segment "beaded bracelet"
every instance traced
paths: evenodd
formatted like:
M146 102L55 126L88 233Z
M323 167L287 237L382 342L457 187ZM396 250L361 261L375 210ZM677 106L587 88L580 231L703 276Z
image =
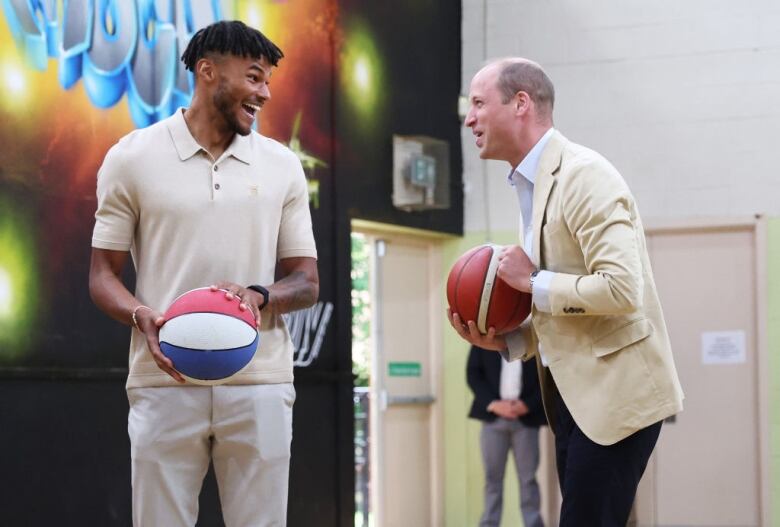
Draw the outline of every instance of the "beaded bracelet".
M131 317L132 319L133 326L140 331L141 331L139 326L138 325L136 315L138 310L142 308L145 308L151 310L151 308L147 306L143 305L138 305L133 309Z

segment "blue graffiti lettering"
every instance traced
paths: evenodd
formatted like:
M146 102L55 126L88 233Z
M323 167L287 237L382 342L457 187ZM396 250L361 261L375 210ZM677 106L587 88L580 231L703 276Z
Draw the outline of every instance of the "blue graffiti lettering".
M138 38L138 22L135 2L108 0L94 0L93 24L91 34L91 45L84 56L82 74L87 93L94 105L100 108L108 108L117 103L127 89L127 66L137 46Z
M175 108L171 107L174 78L176 72L177 58L176 53L177 49L175 27L170 23L158 21L152 1L146 0L139 3L139 15L142 36L132 61L128 88L130 95L127 100L135 123L154 122L170 114Z
M192 96L193 82L192 75L178 59L192 36L197 30L222 18L220 0L61 0L2 0L2 7L13 39L28 63L37 70L45 71L49 57L58 61L58 78L62 88L69 89L82 78L89 99L98 108L112 107L127 93L130 114L136 126L143 127L169 116L179 107L188 105Z

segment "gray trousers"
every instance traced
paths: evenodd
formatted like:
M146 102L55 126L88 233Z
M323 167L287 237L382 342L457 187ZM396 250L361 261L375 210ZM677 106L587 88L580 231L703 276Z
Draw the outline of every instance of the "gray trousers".
M540 494L535 475L539 464L539 428L524 426L520 421L498 418L492 422L483 422L480 440L485 476L484 503L484 511L479 524L480 527L498 527L501 519L503 500L503 484L508 452L512 451L519 481L520 507L525 527L544 527L540 511Z

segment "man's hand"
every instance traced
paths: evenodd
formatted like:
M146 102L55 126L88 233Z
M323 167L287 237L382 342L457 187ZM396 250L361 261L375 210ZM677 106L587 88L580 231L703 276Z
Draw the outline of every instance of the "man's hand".
M147 343L147 347L158 367L180 383L184 383L185 379L174 369L172 361L161 352L159 345L159 330L164 322L162 314L146 306L139 306L139 301L128 290L121 281L121 272L129 256L129 252L92 248L89 276L89 288L90 296L98 307L113 318L125 324L136 324L138 330L144 333ZM135 317L130 316L130 312L135 313ZM132 309L128 312L130 305Z
M497 276L513 288L523 292L530 293L530 276L536 269L533 263L522 248L519 246L515 245L505 247L499 257L499 264L497 270Z
M518 416L514 405L515 401L507 400L494 400L488 407L489 411L503 418L511 420L516 419Z
M512 401L512 407L514 414L515 412L516 417L520 417L524 416L529 413L529 409L527 405L521 400Z
M520 400L494 400L488 407L488 411L489 411L505 419L514 420L527 414L529 410L526 404Z
M261 319L260 306L264 300L261 294L255 291L231 282L223 281L209 286L213 292L221 289L225 290L225 297L231 300L235 298L240 302L239 308L243 311L249 309L252 313L255 319L257 328L260 328Z
M138 329L143 333L146 339L148 348L159 368L175 379L178 383L184 383L185 380L178 371L174 369L172 361L162 353L159 344L159 328L164 324L164 318L162 314L149 308L143 307L137 309L135 318L137 322Z
M448 307L447 313L450 323L460 337L472 344L485 349L497 351L502 351L508 348L504 338L495 334L495 328L490 327L487 334L481 334L478 329L474 321L468 321L465 325L458 314L453 312Z

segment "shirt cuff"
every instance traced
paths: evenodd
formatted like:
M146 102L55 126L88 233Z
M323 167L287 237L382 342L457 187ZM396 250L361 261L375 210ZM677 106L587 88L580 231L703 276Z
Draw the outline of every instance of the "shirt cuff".
M552 313L552 310L550 302L550 288L553 277L555 273L548 271L542 270L535 276L533 284L533 295L532 297L533 303L537 310L547 313Z
M507 362L520 359L526 353L527 343L522 331L518 329L518 330L512 332L504 335L507 346L507 349L499 352L501 355Z

